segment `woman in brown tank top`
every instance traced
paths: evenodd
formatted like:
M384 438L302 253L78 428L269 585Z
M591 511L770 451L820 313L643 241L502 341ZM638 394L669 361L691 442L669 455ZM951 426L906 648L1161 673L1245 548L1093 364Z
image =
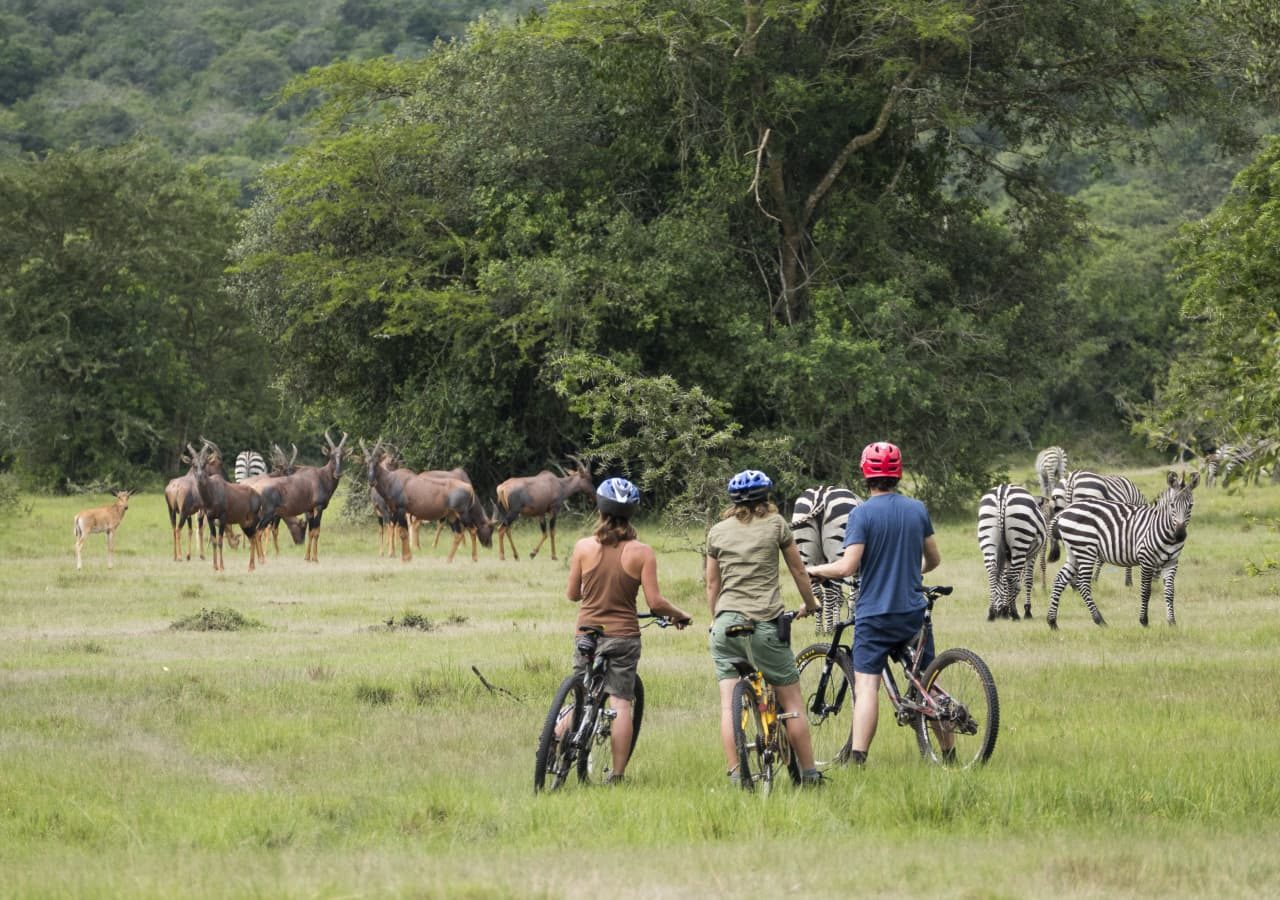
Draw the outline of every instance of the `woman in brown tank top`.
M617 713L611 728L612 769L609 781L614 784L622 779L631 747L634 688L641 643L636 601L639 589L643 588L646 604L652 613L670 617L680 629L693 620L663 597L658 584L656 555L651 547L638 540L630 518L639 506L639 492L627 479L611 478L602 483L596 492L599 520L594 534L577 542L572 552L566 594L568 600L581 603L575 629L588 625L604 629L596 653L610 659L605 688ZM575 652L574 671L580 675L586 661Z

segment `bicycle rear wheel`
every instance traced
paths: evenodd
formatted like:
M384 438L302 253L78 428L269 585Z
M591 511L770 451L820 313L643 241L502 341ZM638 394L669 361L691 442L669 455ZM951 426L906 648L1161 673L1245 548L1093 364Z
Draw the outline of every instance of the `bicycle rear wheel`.
M914 723L920 752L926 760L938 764L965 768L986 763L995 748L999 724L999 702L993 676L984 661L971 651L961 648L951 648L938 655L922 676L922 682L941 705L939 717L921 716Z
M734 711L733 732L738 761L739 783L744 790L752 791L759 783L767 793L772 787L772 769L764 760L765 734L759 707L759 698L749 682L743 679L733 686L732 707Z
M823 771L848 759L851 748L852 715L854 706L854 677L851 660L844 651L837 654L819 698L818 694L826 664L830 643L817 643L806 648L797 655L801 689L810 730L816 767Z
M538 792L544 789L554 791L563 785L573 765L573 752L570 746L571 738L581 724L584 713L584 700L582 684L579 677L572 675L561 682L543 725L535 757L534 790Z
M579 757L577 761L578 778L582 782L602 783L612 769L612 752L611 735L613 719L605 714L612 709L612 699L606 696L589 747ZM635 680L635 698L632 705L632 734L627 758L629 763L640 734L644 708L644 689L642 680L637 673Z

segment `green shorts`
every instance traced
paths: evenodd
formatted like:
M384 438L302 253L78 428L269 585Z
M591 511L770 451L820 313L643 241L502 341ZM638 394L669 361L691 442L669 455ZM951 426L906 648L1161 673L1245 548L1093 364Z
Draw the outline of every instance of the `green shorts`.
M596 655L608 659L604 688L608 695L625 700L635 701L635 686L638 664L641 654L641 639L637 637L615 638L602 637L598 639ZM574 650L574 673L580 677L585 671L586 659Z
M775 623L771 621L756 622L754 633L750 635L730 637L725 635L725 630L732 625L751 622L748 617L738 612L726 611L716 615L709 638L709 646L718 680L738 678L738 670L735 663L744 659L753 663L764 676L766 682L775 686L784 686L797 682L800 678L791 647L779 640Z

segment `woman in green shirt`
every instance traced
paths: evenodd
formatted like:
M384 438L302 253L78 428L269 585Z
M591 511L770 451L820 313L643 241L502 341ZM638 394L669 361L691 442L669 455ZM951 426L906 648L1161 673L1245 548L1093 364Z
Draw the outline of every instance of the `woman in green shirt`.
M774 688L781 711L800 714L786 719L787 735L802 768L802 784L821 784L822 776L814 767L812 746L793 652L778 636L778 620L785 611L780 589L779 551L805 603L800 616L812 615L819 607L788 524L767 497L773 483L763 472L747 470L734 476L727 485L733 505L707 534L706 589L713 620L709 644L720 688L721 706L721 736L731 780L737 780L737 756L733 734L733 689L738 679L737 660L749 659ZM727 636L726 629L741 623L754 623L754 633L744 636Z

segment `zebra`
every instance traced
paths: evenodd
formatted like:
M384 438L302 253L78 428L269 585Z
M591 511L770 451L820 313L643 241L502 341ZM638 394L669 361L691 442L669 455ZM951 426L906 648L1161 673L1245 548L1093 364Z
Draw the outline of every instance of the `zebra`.
M1096 625L1106 624L1092 597L1090 584L1095 565L1103 561L1140 568L1141 584L1139 623L1145 627L1148 623L1148 606L1153 578L1158 571L1162 579L1167 622L1174 626L1174 580L1193 504L1192 492L1199 481L1199 473L1193 473L1190 480L1173 472L1168 472L1168 487L1152 504L1139 507L1103 500L1087 500L1075 503L1059 514L1055 524L1068 548L1068 560L1055 577L1047 618L1050 629L1057 629L1057 609L1063 589L1069 584L1078 590ZM1058 557L1056 544L1049 560L1055 561Z
M1065 450L1058 446L1051 446L1040 451L1035 460L1035 470L1039 483L1041 496L1051 497L1054 486L1066 477L1068 458Z
M1032 618L1031 599L1034 577L1034 563L1046 543L1047 533L1046 520L1038 499L1020 486L1001 483L983 495L979 504L977 536L988 578L990 600L987 618L989 622L1000 616L1018 620L1017 599L1020 590L1019 577L1025 586L1026 594L1024 613L1027 619Z
M236 482L244 482L250 478L263 476L267 474L268 468L263 456L254 450L246 450L239 453L235 459L234 474Z
M1277 445L1275 441L1251 439L1237 445L1225 444L1205 457L1205 487L1212 487L1220 474L1222 487L1226 488L1233 478L1240 477L1243 485L1259 484L1262 470L1270 465L1272 481L1277 481L1280 470L1276 465Z
M843 555L845 528L850 514L863 500L845 487L825 485L805 490L794 504L791 521L791 526L797 547L806 565L815 565L836 560ZM821 609L815 620L816 633L821 634L833 631L844 599L841 583L833 581L824 581L814 585L815 594L819 600ZM856 600L856 585L850 587L848 602L851 611Z
M1051 499L1050 530L1050 553L1048 559L1052 561L1058 558L1057 533L1053 523L1064 509L1073 503L1084 500L1099 499L1135 506L1147 506L1147 500L1138 487L1128 477L1117 475L1104 475L1082 470L1071 472L1054 487ZM1125 569L1125 587L1132 587L1132 575L1130 567Z

